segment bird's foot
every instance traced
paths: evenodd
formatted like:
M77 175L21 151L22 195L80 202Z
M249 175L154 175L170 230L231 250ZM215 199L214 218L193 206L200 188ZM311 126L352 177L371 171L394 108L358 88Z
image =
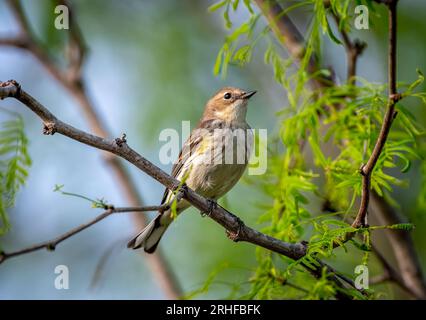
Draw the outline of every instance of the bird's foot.
M204 217L208 216L209 217L214 210L218 207L218 205L216 201L212 199L207 199L208 203L208 207L209 205L207 212L201 212L201 216Z
M186 183L184 183L179 187L176 197L176 201L180 202L179 201L186 195L188 191L188 187Z
M240 239L240 235L242 230L244 226L244 223L239 217L235 216L235 220L236 219L238 224L237 231L238 232L229 231L231 230L226 230L226 234L229 239L235 242L238 242Z

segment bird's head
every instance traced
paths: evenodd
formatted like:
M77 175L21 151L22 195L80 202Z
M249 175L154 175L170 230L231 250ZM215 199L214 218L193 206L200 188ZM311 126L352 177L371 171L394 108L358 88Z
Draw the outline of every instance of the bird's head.
M215 119L222 120L228 122L241 123L245 122L246 118L247 107L248 101L257 91L246 91L238 88L230 87L223 88L213 95L207 103L205 108L204 115L204 119Z

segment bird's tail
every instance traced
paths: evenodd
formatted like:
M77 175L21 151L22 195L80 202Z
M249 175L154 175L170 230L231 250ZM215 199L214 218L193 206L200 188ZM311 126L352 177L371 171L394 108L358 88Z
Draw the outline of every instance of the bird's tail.
M132 240L128 242L127 246L128 248L137 249L143 247L145 252L149 253L153 253L157 247L159 242L161 239L164 233L168 228L168 224L162 225L160 222L162 215L160 214L152 221L136 236Z

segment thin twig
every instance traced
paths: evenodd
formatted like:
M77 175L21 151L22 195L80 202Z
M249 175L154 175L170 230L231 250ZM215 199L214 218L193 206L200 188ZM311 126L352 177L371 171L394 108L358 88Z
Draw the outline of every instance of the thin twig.
M162 210L163 206L146 206L144 207L123 207L117 208L111 207L107 208L104 212L88 222L74 228L55 238L51 240L42 242L19 250L10 252L0 252L0 264L8 259L40 250L45 249L49 251L54 251L59 243L60 243L75 235L115 213L138 212L142 212L155 211Z

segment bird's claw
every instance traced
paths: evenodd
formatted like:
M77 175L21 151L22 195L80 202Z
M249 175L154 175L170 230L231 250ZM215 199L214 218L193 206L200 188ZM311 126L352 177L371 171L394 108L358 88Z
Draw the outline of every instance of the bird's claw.
M209 206L208 211L206 212L201 212L201 216L203 217L208 216L208 218L211 214L217 207L218 206L216 201L212 199L207 199Z
M231 232L233 231L226 230L226 234L229 239L235 242L237 242L241 239L239 237L244 226L244 223L239 217L235 216L236 220L237 220L238 226L237 232Z
M183 183L179 188L178 193L177 191L177 196L176 196L177 201L180 201L185 195L188 191L188 187L186 183Z

